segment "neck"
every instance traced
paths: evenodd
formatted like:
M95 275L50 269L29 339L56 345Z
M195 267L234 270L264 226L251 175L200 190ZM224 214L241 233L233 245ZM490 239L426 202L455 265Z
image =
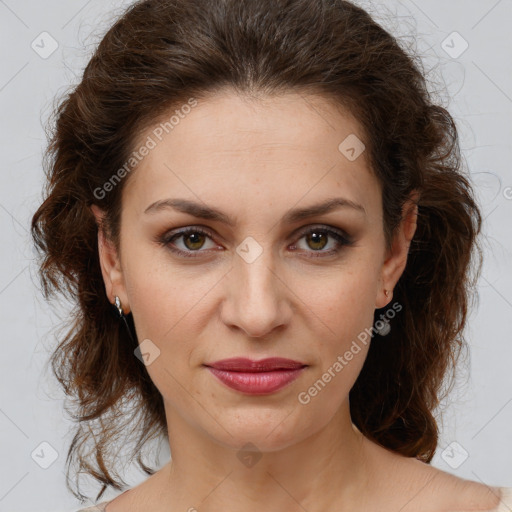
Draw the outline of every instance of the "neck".
M260 511L264 507L266 511L291 510L314 512L330 509L334 505L355 507L366 493L370 476L368 441L351 422L347 400L327 425L320 431L287 446L273 451L243 450L222 445L189 424L171 410L167 410L172 461L162 468L160 500L166 502L166 510L199 510L206 512L222 510L227 512L243 510L247 512Z

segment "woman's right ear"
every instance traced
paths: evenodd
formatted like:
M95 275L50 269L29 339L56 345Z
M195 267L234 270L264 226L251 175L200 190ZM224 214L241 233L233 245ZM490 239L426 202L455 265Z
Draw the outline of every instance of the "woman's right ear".
M101 228L103 218L105 214L105 213L101 208L94 204L93 203L90 207L90 208L95 217L97 226Z
M128 300L126 295L122 271L118 255L112 242L108 239L102 226L105 213L104 210L93 204L91 210L95 216L98 227L98 245L100 265L105 286L106 294L110 301L113 302L115 295L119 296L123 304L128 304Z

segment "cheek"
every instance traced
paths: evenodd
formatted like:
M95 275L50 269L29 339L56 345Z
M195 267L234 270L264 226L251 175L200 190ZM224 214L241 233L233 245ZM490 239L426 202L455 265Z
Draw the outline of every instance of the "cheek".
M339 409L340 405L346 400L365 362L371 340L371 327L373 322L374 302L373 288L371 279L356 279L355 275L350 279L341 279L330 295L324 295L323 301L318 300L312 307L321 319L318 336L314 336L314 349L316 364L310 368L309 374L297 396L297 401L303 409L304 421L311 424L311 428L320 423L327 423Z
M154 265L156 260L133 257L127 267L126 284L138 340L143 352L144 343L155 356L151 356L151 362L145 367L151 380L168 403L169 399L173 406L184 410L193 409L194 402L184 390L190 388L190 361L195 345L198 318L195 310L201 305L200 300L205 291L188 288L182 277L168 266Z
M125 283L139 343L149 340L156 346L155 350L159 355L147 368L149 375L159 390L166 396L179 396L183 390L178 383L186 387L194 352L200 345L200 333L204 331L204 323L209 320L205 308L206 298L219 279L215 274L194 273L189 269L183 270L171 264L165 255L165 250L153 247L144 248L140 242L139 247L133 247L124 264Z
M202 280L195 280L192 287L189 279L174 266L170 262L165 250L144 240L127 245L125 250L127 255L123 264L123 269L126 289L140 341L145 338L154 339L157 344L165 343L185 324L193 319L194 315L187 315L200 300L208 290L208 284Z
M321 402L330 410L328 403L333 405L332 411L348 392L359 374L364 363L370 345L375 306L375 296L376 276L374 271L363 265L333 274L327 286L323 287L323 294L320 289L308 294L308 306L318 319L314 347L318 364L314 368L308 381L312 386L316 381L323 397L316 401Z
M375 309L376 285L378 278L375 268L361 262L360 264L331 273L328 279L322 280L323 286L313 287L309 286L308 290L303 299L305 304L323 321L324 327L322 333L339 341L355 336L363 329L373 322L373 314Z

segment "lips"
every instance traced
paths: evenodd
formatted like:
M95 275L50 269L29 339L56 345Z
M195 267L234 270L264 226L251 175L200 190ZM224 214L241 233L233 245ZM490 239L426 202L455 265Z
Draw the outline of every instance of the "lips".
M244 358L231 358L205 364L209 371L225 385L240 392L248 394L267 394L275 392L281 389L294 380L299 377L301 373L307 366L303 363L289 359L281 358L269 358L257 361Z
M252 360L245 358L233 358L219 361L205 365L220 370L244 372L264 372L282 370L295 370L307 366L303 363L292 360L283 358L269 358L257 361Z

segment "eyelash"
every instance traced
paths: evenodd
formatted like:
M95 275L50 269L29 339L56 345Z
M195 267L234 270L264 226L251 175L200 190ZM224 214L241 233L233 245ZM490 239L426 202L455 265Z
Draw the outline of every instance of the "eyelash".
M331 256L339 253L342 247L347 246L351 246L354 242L352 238L336 230L326 227L314 226L300 233L298 240L312 233L319 233L326 234L335 239L338 244L338 248L327 251L317 250L319 251L307 251L309 252L318 253L313 256L308 256L313 258ZM189 258L200 257L194 253L206 252L202 250L190 251L183 251L172 246L171 242L192 233L196 234L199 233L212 238L212 234L208 231L198 227L191 226L183 229L177 232L168 233L158 238L158 242L172 252L181 256Z

